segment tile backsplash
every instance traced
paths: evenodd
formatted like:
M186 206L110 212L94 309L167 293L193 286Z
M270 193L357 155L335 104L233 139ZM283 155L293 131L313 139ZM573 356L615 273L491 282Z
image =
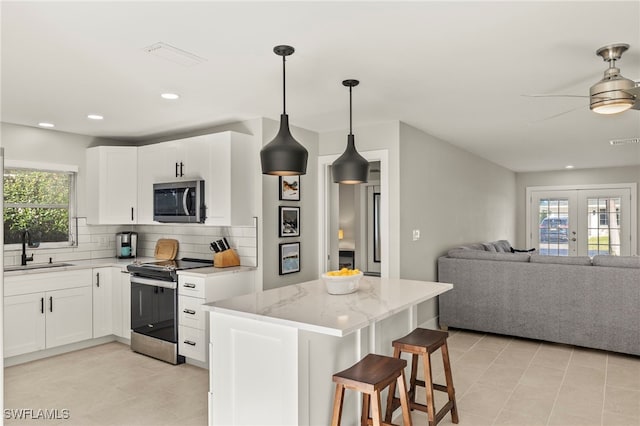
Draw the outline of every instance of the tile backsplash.
M208 259L213 257L213 252L208 248L211 242L226 237L231 247L235 249L240 257L241 264L245 266L257 266L257 235L255 226L214 227L198 225L181 225L177 224L159 225L86 225L86 218L78 218L78 245L74 246L54 248L27 248L27 255L33 254L35 263L57 262L114 257L116 256L116 233L126 231L133 231L138 233L138 257L153 257L156 241L161 238L171 238L179 241L178 258L188 257ZM21 248L14 246L4 248L4 262L6 266L20 264Z

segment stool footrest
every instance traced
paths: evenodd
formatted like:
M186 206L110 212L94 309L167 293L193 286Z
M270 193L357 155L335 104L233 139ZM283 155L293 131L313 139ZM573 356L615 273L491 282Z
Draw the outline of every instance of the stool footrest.
M448 390L446 386L434 383L433 386L434 390L436 390L444 392L448 392ZM415 380L415 384L416 386L420 386L424 388L426 388L425 382L422 380Z

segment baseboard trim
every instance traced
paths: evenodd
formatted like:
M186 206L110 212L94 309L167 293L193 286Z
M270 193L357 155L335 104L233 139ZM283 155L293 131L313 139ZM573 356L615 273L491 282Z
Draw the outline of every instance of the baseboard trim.
M12 357L4 358L4 366L8 367L42 359L70 352L95 346L119 340L115 335L110 335L83 341L30 353L18 355Z

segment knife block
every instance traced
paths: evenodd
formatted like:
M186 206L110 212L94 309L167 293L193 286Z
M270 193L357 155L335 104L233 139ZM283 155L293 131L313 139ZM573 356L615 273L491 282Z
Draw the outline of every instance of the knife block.
M214 267L225 268L225 267L240 266L240 259L238 255L234 249L229 249L222 252L216 253L215 252L213 260L214 262Z

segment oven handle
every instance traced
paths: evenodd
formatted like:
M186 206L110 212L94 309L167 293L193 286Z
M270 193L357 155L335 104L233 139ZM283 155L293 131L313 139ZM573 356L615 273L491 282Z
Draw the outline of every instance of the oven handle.
M170 289L177 289L177 283L174 281L166 281L141 277L132 275L130 280L132 284L138 284L154 286Z

